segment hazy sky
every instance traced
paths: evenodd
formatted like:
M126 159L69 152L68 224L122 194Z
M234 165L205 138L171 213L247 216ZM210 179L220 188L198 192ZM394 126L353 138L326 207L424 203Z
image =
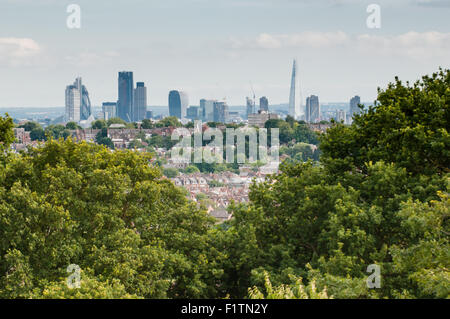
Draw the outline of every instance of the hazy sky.
M170 89L181 89L189 94L191 105L198 105L200 98L226 98L230 105L244 105L246 95L251 95L251 82L257 96L267 95L271 104L288 102L292 58L298 58L303 97L313 94L319 95L321 102L346 101L355 94L360 95L363 101L373 101L378 86L384 86L397 75L406 80L413 80L437 70L439 66L450 68L450 0L167 0L0 0L0 107L42 106L64 106L64 87L73 82L76 76L81 75L94 105L117 100L117 72L123 70L134 71L134 81L144 81L148 87L149 105L167 105L168 93ZM373 2L381 6L381 29L369 29L366 24L367 6ZM66 9L69 4L78 4L81 8L81 29L69 29L66 25L67 14Z

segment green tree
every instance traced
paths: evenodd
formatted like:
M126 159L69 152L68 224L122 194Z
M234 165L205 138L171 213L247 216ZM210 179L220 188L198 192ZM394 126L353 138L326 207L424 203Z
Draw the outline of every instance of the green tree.
M22 154L12 154L6 159L5 168L0 176L0 298L195 298L215 296L222 273L217 261L220 253L215 249L209 232L213 231L214 221L194 203L188 201L184 193L167 180L161 179L160 170L149 165L150 156L130 151L109 152L104 146L82 142L77 143L69 139L56 141L51 139L41 146ZM69 290L64 283L68 275L66 269L69 264L77 264L81 269L81 289Z
M81 129L81 127L75 122L68 122L66 125L66 129L71 130Z
M13 133L14 124L12 119L6 112L5 117L0 116L0 152L2 155L4 151L9 149L10 144L14 141L14 131Z
M174 168L164 168L163 171L163 175L167 177L168 178L174 178L179 175L179 173L178 169Z
M141 128L144 129L153 129L155 127L152 121L148 119L143 119L145 120L142 120Z
M398 78L384 90L379 89L378 97L375 105L368 108L361 115L355 116L352 126L334 125L321 140L321 148L323 152L323 160L339 169L348 169L353 165L360 169L364 169L365 163L378 161L393 162L415 174L423 173L429 174L449 172L450 162L450 137L448 132L450 113L450 70L441 70L431 76L425 76L411 86L408 82L405 86Z
M98 120L94 121L91 125L91 128L94 129L102 129L107 127L108 126L106 121L104 120Z

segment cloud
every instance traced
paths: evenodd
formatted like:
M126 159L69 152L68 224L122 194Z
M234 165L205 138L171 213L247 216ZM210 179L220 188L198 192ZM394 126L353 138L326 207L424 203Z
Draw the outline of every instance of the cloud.
M340 46L349 42L350 40L349 36L345 33L341 31L335 32L304 32L293 34L280 34L282 35L264 33L260 34L256 39L251 40L242 40L234 38L230 38L231 47L235 49L270 49L293 48L300 48L304 47L313 48L322 48Z
M114 59L120 56L119 52L115 51L108 51L100 53L86 52L82 52L76 55L72 55L64 57L64 61L69 64L81 67L95 66L101 64L110 62Z
M420 6L429 7L450 7L450 1L446 0L413 0L413 3Z
M397 35L379 35L367 34L351 35L341 31L335 32L305 32L293 34L275 34L263 33L252 39L245 39L231 38L229 44L229 48L235 50L268 50L299 49L311 51L324 49L343 50L349 52L356 52L366 54L373 54L387 56L398 56L407 57L415 59L424 59L428 58L450 56L450 33L445 33L433 31L427 32L415 32L413 31Z
M6 63L7 65L11 65L16 66L22 64L26 64L30 63L32 58L38 55L42 50L41 46L35 41L29 38L16 38L10 37L8 38L0 38L0 64Z

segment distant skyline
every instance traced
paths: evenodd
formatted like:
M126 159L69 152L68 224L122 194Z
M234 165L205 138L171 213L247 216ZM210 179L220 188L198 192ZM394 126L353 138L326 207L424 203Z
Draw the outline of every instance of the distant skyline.
M361 101L374 101L378 87L384 87L397 76L404 80L414 81L425 75L450 66L450 1L438 0L207 0L69 0L0 0L0 107L63 107L65 99L65 86L80 75L88 89L92 105L101 106L103 102L117 100L117 72L124 70L133 71L135 79L146 82L148 105L166 106L169 90L181 90L189 95L190 105L199 105L200 98L221 100L226 97L228 105L245 105L245 96L253 96L252 85L258 99L266 95L271 105L288 103L291 79L292 59L297 59L302 96L318 95L321 102L347 102L355 95L361 96ZM381 6L381 29L370 29L366 27L367 5L375 2ZM81 29L67 29L67 6L73 3L81 6Z

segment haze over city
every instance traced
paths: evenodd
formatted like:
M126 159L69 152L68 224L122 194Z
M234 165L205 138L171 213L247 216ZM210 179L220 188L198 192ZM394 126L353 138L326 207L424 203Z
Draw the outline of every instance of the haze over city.
M253 86L257 96L267 96L271 104L288 103L292 60L297 57L303 102L308 95L319 95L321 102L349 101L353 95L360 95L363 101L373 101L376 96L376 88L385 85L397 75L404 80L416 81L422 74L431 73L440 66L447 67L450 54L450 42L449 1L424 0L376 1L381 7L381 29L369 29L365 23L369 14L365 10L372 1L333 0L313 1L262 0L234 1L217 0L147 1L134 0L122 1L75 1L81 7L81 29L69 29L65 23L69 15L65 8L74 1L38 0L0 0L0 107L64 107L64 88L80 75L90 92L92 104L99 107L104 101L115 101L117 97L117 72L125 70L133 71L135 80L145 82L148 89L148 105L167 105L169 90L178 89L189 93L190 105L198 105L200 99L226 99L229 105L245 105L245 96L251 95Z

